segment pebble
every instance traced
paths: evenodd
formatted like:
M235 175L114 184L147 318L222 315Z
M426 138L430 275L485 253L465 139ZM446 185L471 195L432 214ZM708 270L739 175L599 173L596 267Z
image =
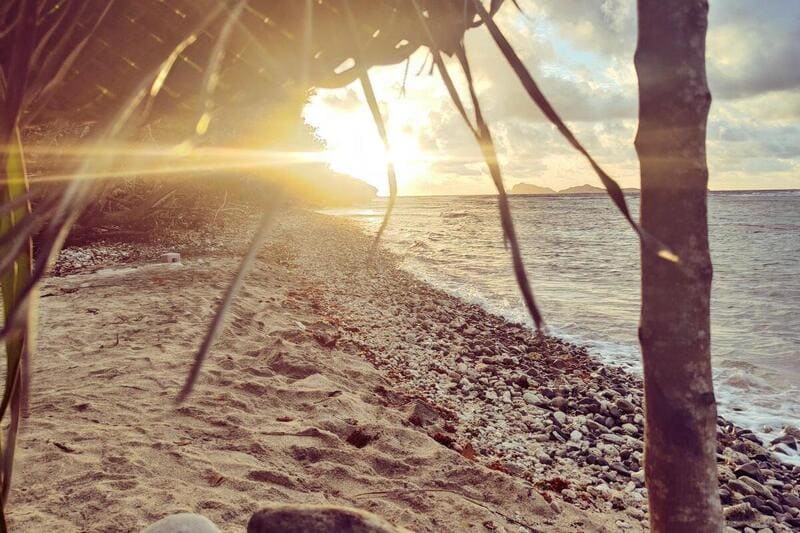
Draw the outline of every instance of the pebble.
M753 489L754 493L755 493L767 498L770 498L771 492L763 485L754 479L744 476L743 476L738 479L739 481Z
M142 533L220 533L220 531L213 522L202 516L192 513L178 513L164 518L146 528Z
M763 481L764 477L756 462L750 461L738 467L734 472L737 477L747 476L758 481Z
M548 465L553 464L553 460L548 454L543 451L540 451L535 454L536 459L540 462L540 463Z
M566 405L567 401L561 396L557 396L550 401L550 405L557 409L561 409Z
M738 479L734 479L729 481L726 485L732 491L742 495L746 495L755 494L755 490L751 487L745 483Z
M623 399L618 400L616 404L617 408L622 412L632 414L635 412L635 407L633 403L626 399L622 398Z
M532 405L537 405L543 403L543 399L538 395L534 392L528 391L523 394L523 399L527 404Z
M628 515L635 519L640 521L644 519L645 517L645 513L640 509L636 507L632 507L627 510Z
M481 463L499 460L510 472L524 476L534 483L562 477L571 483L560 495L584 509L607 513L613 501L631 518L627 525L646 518L646 493L642 437L644 424L640 379L615 368L602 366L581 349L547 337L536 336L528 330L485 314L480 308L428 291L423 298L411 299L406 295L420 293L412 281L403 281L402 293L387 288L398 282L392 277L379 289L390 292L401 306L405 300L416 315L408 330L417 344L375 351L379 365L387 365L389 373L404 377L403 387L424 395L429 402L455 412L453 437L459 447L468 440L479 445ZM798 471L776 460L774 452L764 447L753 434L719 418L718 472L726 515L739 530L748 525L755 531L769 527L781 533L794 525L789 520L800 520L800 499L797 495ZM769 446L795 446L800 433L797 429L775 437ZM447 305L447 320L441 320L441 308L423 303L441 300ZM458 386L448 389L437 385L444 373ZM424 342L439 333L441 342L430 346ZM551 504L555 512L561 512L562 502ZM365 333L372 331L365 322L358 324ZM430 362L434 360L440 369L430 372ZM451 325L460 318L458 327Z
M726 520L737 521L742 521L752 519L755 514L753 509L750 504L745 502L726 507L723 510L723 514Z
M788 505L796 509L800 509L800 497L796 495L789 493L785 493L783 496L783 501Z

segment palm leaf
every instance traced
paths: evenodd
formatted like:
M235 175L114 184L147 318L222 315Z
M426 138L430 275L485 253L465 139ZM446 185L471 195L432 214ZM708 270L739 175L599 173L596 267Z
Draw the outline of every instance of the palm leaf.
M4 418L8 405L12 404L10 425L7 431L5 448L3 452L1 502L4 506L10 488L14 448L19 421L21 398L27 396L27 375L22 375L21 369L27 368L24 362L27 358L33 340L34 326L33 306L30 301L24 308L28 318L20 326L9 331L5 339L6 355L6 378L2 401L0 405L0 421ZM33 249L29 237L23 246L13 252L14 262L3 271L0 280L2 291L4 323L8 323L11 312L18 306L22 290L30 281L32 273ZM19 130L15 128L5 153L4 175L5 179L0 185L3 203L12 202L28 194L28 189ZM18 225L31 216L30 204L23 202L20 206L4 213L0 218L0 236L10 232Z
M632 218L620 186L603 170L566 125L544 95L502 32L495 23L490 13L486 11L480 0L471 0L479 16L486 26L495 42L514 71L530 97L545 116L574 148L586 158L592 168L600 179L613 202L624 217L638 235L645 249L655 252L659 257L672 262L678 263L679 259L677 255L659 240L638 225Z

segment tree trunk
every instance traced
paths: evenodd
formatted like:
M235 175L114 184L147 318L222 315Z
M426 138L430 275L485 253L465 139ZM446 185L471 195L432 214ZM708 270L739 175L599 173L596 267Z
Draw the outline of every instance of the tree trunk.
M708 5L707 0L638 0L638 39L635 62L639 85L639 127L635 143L640 162L641 182L641 225L680 255L679 266L642 250L642 303L639 335L643 354L645 389L645 469L649 500L651 529L657 531L720 532L723 526L716 469L716 410L710 362L710 294L712 271L708 243L706 202L708 174L705 149L706 123L711 99L706 80L705 51Z

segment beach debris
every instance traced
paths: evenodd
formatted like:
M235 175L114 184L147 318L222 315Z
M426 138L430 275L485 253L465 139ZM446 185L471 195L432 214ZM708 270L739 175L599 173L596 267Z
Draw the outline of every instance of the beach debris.
M407 529L395 527L379 516L362 510L344 506L322 505L278 505L269 506L253 514L247 524L247 533L296 533L312 531L316 533L408 533Z
M215 524L203 516L192 513L178 513L163 518L145 529L142 533L221 533Z
M60 442L54 441L53 440L53 445L60 449L61 450L67 453L76 453L76 449L66 444Z
M176 264L181 262L181 255L178 253L172 252L163 253L160 257L161 263L176 263Z
M206 480L211 487L216 487L222 484L226 480L225 476L213 471L209 471L205 477Z

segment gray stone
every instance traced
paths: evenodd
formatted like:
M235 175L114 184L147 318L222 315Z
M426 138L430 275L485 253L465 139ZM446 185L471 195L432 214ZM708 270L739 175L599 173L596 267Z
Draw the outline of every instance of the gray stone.
M557 396L550 401L550 405L557 409L561 409L565 406L567 402L564 398L560 396Z
M635 519L640 521L644 519L646 517L645 516L644 512L640 509L636 507L632 507L627 510L628 515Z
M537 405L543 403L543 399L538 395L534 392L528 391L523 394L523 400L528 404L533 405Z
M320 505L273 505L254 513L247 524L247 533L303 533L307 532L328 533L407 533L407 529L394 527L382 518L374 514L353 508L342 506Z
M747 477L743 476L739 478L739 481L747 485L753 489L755 493L767 498L771 498L771 492L763 485L754 479Z
M789 435L797 439L800 439L800 430L796 427L789 425L784 428L784 430L785 434Z
M638 429L635 425L628 423L626 423L622 425L622 427L623 431L629 435L634 436L638 434Z
M630 476L630 472L629 471L623 464L619 462L616 462L609 465L610 469L622 475L626 476Z
M570 433L570 440L574 442L579 442L583 439L583 435L580 431L576 430L575 430Z
M553 460L547 453L543 451L540 451L535 454L537 460L541 463L546 465L550 465L553 464Z
M755 512L749 503L742 503L730 506L724 508L723 513L726 520L735 521L737 522L750 520L754 518Z
M736 479L736 477L731 469L724 465L717 465L718 477L722 482L726 482L731 480Z
M783 435L776 438L771 441L771 445L775 446L776 445L783 444L796 451L798 447L796 439L790 435Z
M621 412L626 413L632 414L635 412L635 408L634 404L625 398L622 398L616 402L616 406Z
M795 508L800 508L800 498L796 495L789 493L785 493L787 494L783 494L783 500L785 504Z
M755 490L751 487L740 480L736 479L727 482L726 486L732 491L742 495L748 495L755 494Z
M763 481L764 477L761 471L756 463L751 461L738 467L734 471L737 477L747 476L756 480L760 482Z
M142 533L220 533L220 531L213 522L202 516L192 513L180 513L168 516L160 520L146 528Z

